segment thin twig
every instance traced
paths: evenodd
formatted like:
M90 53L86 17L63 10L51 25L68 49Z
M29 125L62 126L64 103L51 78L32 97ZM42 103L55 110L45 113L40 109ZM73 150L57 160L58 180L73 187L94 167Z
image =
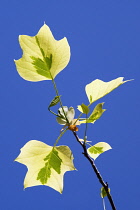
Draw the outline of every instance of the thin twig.
M85 144L80 141L78 136L76 132L74 130L73 133L75 137L78 142L82 147L84 152L83 153L86 158L87 158L91 165L99 181L104 188L106 192L108 199L112 208L112 210L116 210L116 208L113 200L108 188L108 183L105 183L101 175L96 166L94 162L90 157L87 152L86 145L87 144Z

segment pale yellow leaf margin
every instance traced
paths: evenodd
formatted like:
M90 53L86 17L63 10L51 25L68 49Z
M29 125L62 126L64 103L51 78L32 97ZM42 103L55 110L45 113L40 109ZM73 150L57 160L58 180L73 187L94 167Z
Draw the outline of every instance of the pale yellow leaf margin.
M24 188L40 185L42 185L40 181L41 180L37 180L38 172L39 174L40 169L44 167L44 158L51 152L53 147L46 144L42 142L36 140L32 140L28 142L21 148L21 152L19 155L15 160L16 161L23 164L27 166L28 170L25 177L24 182ZM55 147L56 151L58 152L59 156L62 160L61 169L61 173L59 174L54 170L52 169L51 177L50 177L45 185L50 187L61 193L62 193L63 189L63 177L66 171L69 171L76 170L73 163L73 156L71 151L68 146L57 146L59 147Z
M70 47L66 38L66 37L58 41L54 39L53 35L49 27L45 24L40 28L40 29L36 36L31 37L33 36L21 35L19 37L19 42L23 52L22 58L18 60L14 60L16 65L17 70L19 74L23 79L36 82L37 81L47 80L51 80L51 78L49 75L45 75L46 72L45 72L43 68L41 71L44 72L44 75L39 74L33 64L33 59L32 61L31 57L39 58L38 59L44 60L44 58L41 50L43 50L44 54L44 56L50 58L51 54L52 56L52 62L51 66L50 71L52 77L55 78L57 74L65 68L69 62L70 58Z
M111 149L113 148L107 143L105 142L98 142L98 143L92 146L93 147L97 148L95 147L99 148L97 147L102 148L102 153L98 153L98 150L97 153L92 153L89 151L91 147L87 149L88 154L95 160L98 156L106 151L110 150Z
M85 89L88 99L90 103L90 104L105 96L106 95L121 85L129 81L132 81L130 80L123 81L123 77L119 77L119 78L112 80L108 82L105 82L101 80L97 79L86 85Z

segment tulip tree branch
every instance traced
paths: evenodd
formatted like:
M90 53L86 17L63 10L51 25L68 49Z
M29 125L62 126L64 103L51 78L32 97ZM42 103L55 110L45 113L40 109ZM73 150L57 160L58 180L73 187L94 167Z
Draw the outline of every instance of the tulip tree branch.
M85 144L80 141L78 136L76 132L74 130L73 133L75 137L78 142L82 147L84 152L83 153L84 155L90 163L99 181L104 188L106 192L108 199L112 208L112 210L116 210L116 208L112 197L109 191L108 184L109 183L105 183L100 173L97 168L93 159L91 159L87 152L86 145L87 144Z
M83 153L85 157L90 163L97 177L103 188L113 210L116 210L116 208L111 195L110 190L107 183L105 183L92 158L94 153L93 152L91 158L87 151L86 145L87 135L87 123L92 123L96 120L99 119L105 110L102 107L104 103L97 104L90 116L87 119L87 115L89 112L89 106L99 99L103 97L121 85L132 80L123 81L123 77L119 77L111 81L107 82L97 79L93 81L85 86L85 91L90 104L87 106L84 104L79 105L79 111L82 112L76 120L74 120L74 116L75 112L73 107L68 108L63 106L54 78L68 65L70 58L70 47L68 43L66 38L59 40L55 40L51 31L49 27L45 23L40 29L36 36L29 36L21 35L19 41L23 52L23 56L19 60L15 60L16 67L19 74L25 80L34 82L46 80L51 80L53 84L56 95L54 99L51 102L48 108L51 113L57 116L57 120L59 124L64 125L50 153L49 154L50 149L47 149L47 156L43 159L39 149L35 153L39 152L41 163L39 160L36 164L33 160L32 167L36 176L34 176L34 180L30 181L26 184L27 177L30 176L30 172L28 170L28 174L25 179L25 186L29 187L31 186L35 186L38 180L40 180L40 184L49 186L61 193L63 188L63 182L62 175L67 171L71 170L75 170L72 160L72 156L68 156L68 160L64 158L64 162L59 156L60 152L58 148L54 149L60 139L63 135L68 129L72 131L76 139L83 149ZM25 145L20 154L15 160L27 166L30 165L30 161L27 161L28 155L27 150L34 154L34 149L37 145L38 148L52 148L48 145L44 146L44 143L34 140L35 141L30 141ZM79 121L83 114L86 114L86 118L82 120L86 125L84 136L84 142L81 142L76 132L79 129L75 126L78 125ZM104 147L97 147L104 149L101 153L110 149L111 147L106 142L100 142L95 145L100 145L103 143ZM62 112L57 114L50 109L51 108L60 102L60 107L59 112ZM68 150L68 154L71 154L71 150L67 147L61 145L60 148L64 149L64 155ZM61 163L68 162L69 167L62 167ZM56 183L52 181L54 176L53 173L57 174L57 178ZM41 167L39 172L37 175L36 167ZM43 163L46 165L42 168L42 161L48 161ZM21 156L24 159L21 162ZM52 179L48 179L51 177Z

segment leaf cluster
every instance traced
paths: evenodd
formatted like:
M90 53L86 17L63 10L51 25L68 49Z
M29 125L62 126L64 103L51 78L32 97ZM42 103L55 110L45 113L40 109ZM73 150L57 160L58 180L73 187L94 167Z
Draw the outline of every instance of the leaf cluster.
M27 166L28 170L24 182L24 188L39 185L45 185L50 187L61 193L63 190L63 179L65 172L75 170L73 162L73 154L69 147L65 146L56 146L61 138L67 130L71 130L77 138L77 140L82 146L84 150L84 154L91 163L100 155L106 151L112 149L108 143L104 142L99 142L94 145L90 145L87 136L87 132L88 122L93 124L102 116L106 109L103 109L104 102L97 104L92 111L90 106L99 99L103 97L121 85L128 81L123 81L123 76L107 82L97 79L93 81L85 86L85 91L89 103L86 105L83 103L76 108L81 112L75 120L75 111L73 107L63 106L55 81L55 77L68 65L70 58L70 47L66 38L59 40L55 40L49 27L45 23L35 36L20 35L18 40L23 51L23 55L19 60L15 60L16 67L19 74L23 79L34 82L46 80L52 81L54 89L56 93L53 100L49 103L48 110L55 115L57 122L63 126L61 132L53 146L50 146L40 141L34 140L27 142L21 150L20 155L14 160ZM78 130L77 126L85 124L85 133L83 138L79 138L76 133ZM103 186L101 189L101 197L110 196L110 189L103 187L106 186L102 180ZM51 109L59 103L60 107L56 113ZM96 172L96 167L92 165L95 170ZM86 148L89 144L90 148ZM81 118L83 114L85 117ZM98 178L98 171L97 176Z

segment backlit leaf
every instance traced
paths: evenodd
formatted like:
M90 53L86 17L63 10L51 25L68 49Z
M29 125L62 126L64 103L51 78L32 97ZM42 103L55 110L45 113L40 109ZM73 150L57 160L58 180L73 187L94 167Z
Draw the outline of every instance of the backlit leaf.
M64 38L60 40L59 41L55 40L49 27L45 24L44 24L39 31L36 36L31 37L31 36L24 35L20 35L19 38L19 42L23 52L22 58L18 59L20 60L15 60L15 65L16 63L17 70L21 77L29 81L34 81L51 80L51 79L56 77L56 75L66 67L70 59L70 48L66 38Z
M119 77L119 78L112 80L108 82L105 82L101 80L97 79L87 85L86 85L85 89L88 99L90 103L90 104L96 101L109 93L118 87L128 81L123 81L123 77Z
M81 105L78 105L77 109L81 112L85 114L88 114L90 111L89 107L82 103Z
M50 187L61 193L62 193L63 189L63 177L65 172L68 171L75 170L75 168L73 164L73 156L71 150L66 146L61 146L53 147L46 144L42 142L36 140L32 140L28 142L27 142L21 150L21 152L17 158L14 160L16 161L23 164L27 166L28 170L24 182L24 188L25 188L38 185L45 185Z
M106 112L106 109L102 109L104 103L99 103L101 104L97 104L90 116L86 119L88 120L81 120L80 123L93 123L101 117L104 112L105 110Z
M87 151L90 156L95 160L98 156L108 150L112 149L110 145L108 143L102 142L100 142L96 144L95 145L88 148Z

